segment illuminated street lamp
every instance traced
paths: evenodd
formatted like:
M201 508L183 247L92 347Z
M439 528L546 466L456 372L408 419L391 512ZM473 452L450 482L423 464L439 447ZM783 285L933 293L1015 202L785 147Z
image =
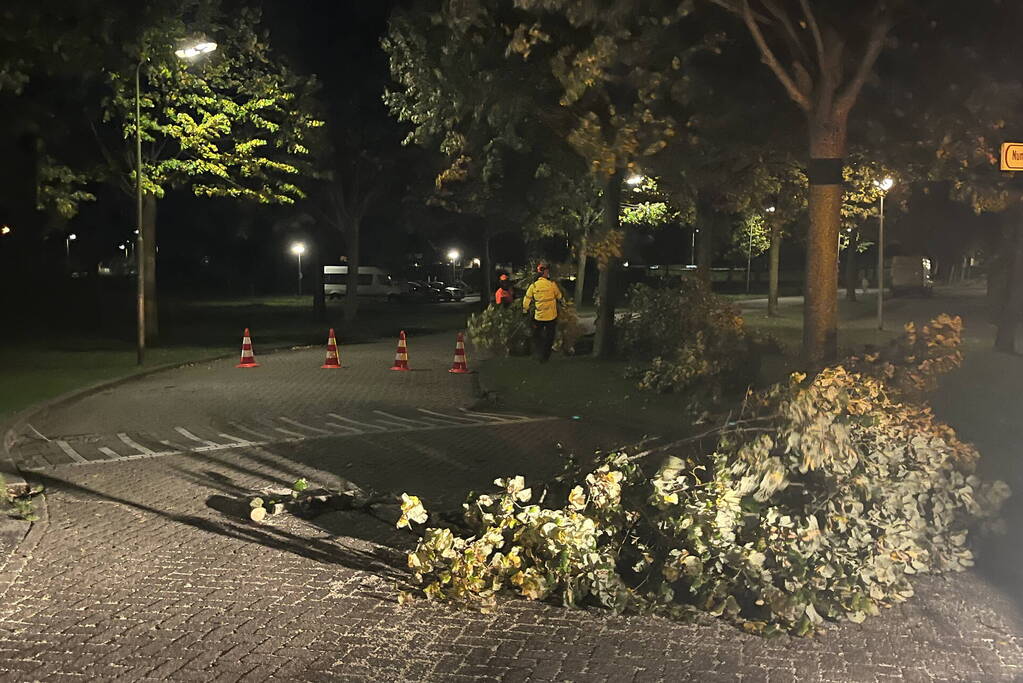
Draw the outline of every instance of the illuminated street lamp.
M70 265L70 242L77 240L77 235L74 233L69 233L66 238L66 258L69 265Z
M456 262L458 262L461 257L460 251L456 249L450 249L447 254L447 258L451 264L452 270L452 281L456 280Z
M302 282L303 278L302 265L302 256L306 250L305 244L301 242L297 242L291 245L291 253L297 256L298 270L298 293L300 297L302 294Z
M884 202L886 194L894 184L893 178L887 177L880 181L875 181L875 185L880 191L879 233L878 244L878 260L877 267L878 273L877 320L878 330L883 330L884 268Z
M625 180L626 184L633 187L634 189L638 189L638 186L642 184L645 180L644 176L638 174L634 174Z
M141 96L140 73L146 58L142 57L137 63L135 71L135 161L136 183L136 235L137 305L137 364L142 365L144 361L145 345L145 256L143 228L143 189L142 174L143 170L141 146ZM217 49L217 43L208 41L201 41L174 51L177 57L191 61L202 55L210 53Z
M12 229L7 225L3 225L0 229L0 235L6 236L12 232Z

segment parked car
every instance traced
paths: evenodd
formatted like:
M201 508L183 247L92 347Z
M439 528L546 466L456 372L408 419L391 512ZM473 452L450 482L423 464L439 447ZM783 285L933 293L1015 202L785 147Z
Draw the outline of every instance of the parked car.
M466 294L465 290L459 287L452 285L448 285L443 282L435 281L425 283L439 293L441 300L448 301L460 301L465 298Z
M440 294L425 283L417 281L409 281L404 285L400 297L402 301L413 303L433 303L441 300Z
M388 273L380 268L372 266L359 266L358 275L358 296L383 298L389 301L396 301L402 296L402 288L393 281ZM326 297L332 299L343 297L347 292L347 284L349 268L346 264L337 266L324 266L324 292Z

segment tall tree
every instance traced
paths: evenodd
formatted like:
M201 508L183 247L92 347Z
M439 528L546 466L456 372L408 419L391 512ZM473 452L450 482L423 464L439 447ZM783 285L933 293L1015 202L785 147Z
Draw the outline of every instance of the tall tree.
M893 22L890 1L878 0L866 6L860 1L784 0L712 0L740 18L758 48L762 59L806 117L806 129L809 146L809 218L803 336L803 354L812 365L827 362L837 356L837 242L841 223L842 167L847 148L849 117L883 49Z
M301 177L311 175L309 141L312 131L321 125L312 104L315 80L297 75L274 59L265 35L259 31L259 13L245 8L228 16L217 13L213 8L200 15L207 34L219 43L217 50L205 58L191 63L174 56L184 40L195 35L182 12L145 32L137 48L138 63L108 74L112 94L103 103L103 122L116 131L125 143L135 139L135 72L139 73L142 91L141 101L143 224L147 339L158 334L156 306L156 204L171 187L189 187L196 196L233 198L264 203L291 204L305 195L300 188ZM97 138L103 145L107 176L132 194L136 182L131 143L122 147L119 154L107 130L97 129Z

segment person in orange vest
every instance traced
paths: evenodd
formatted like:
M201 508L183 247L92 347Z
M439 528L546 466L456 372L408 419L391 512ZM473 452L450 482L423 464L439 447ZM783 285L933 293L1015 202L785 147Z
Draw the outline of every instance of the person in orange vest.
M532 304L534 309L533 318L533 343L535 356L541 363L545 363L549 360L555 339L558 314L559 310L558 305L565 299L558 285L551 280L548 266L542 263L536 268L539 276L528 288L523 299L523 313L528 314Z
M509 277L506 273L502 273L499 277L499 285L495 293L495 305L509 307L513 301L513 295L511 289L511 283Z

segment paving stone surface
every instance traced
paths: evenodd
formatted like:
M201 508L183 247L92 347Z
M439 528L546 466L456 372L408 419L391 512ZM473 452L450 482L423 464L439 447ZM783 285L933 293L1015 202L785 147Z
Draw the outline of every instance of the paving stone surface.
M560 467L554 444L585 452L615 437L599 427L560 419L308 436L265 444L117 461L46 465L32 475L47 486L45 517L19 552L23 566L0 597L0 680L348 681L1013 681L1023 679L1023 621L1018 594L1006 593L975 573L920 579L916 598L860 625L841 624L811 639L760 639L710 618L688 625L651 617L571 610L509 598L491 615L421 602L398 606L397 593L409 578L403 555L415 538L370 515L343 511L308 521L285 515L262 527L243 521L249 492L304 476L326 487L349 481L375 489L420 492L429 504L455 504L467 488L481 488L500 474L550 475ZM195 368L146 379L120 399L116 391L65 407L34 426L49 439L81 430L103 435L187 425L198 430L217 425L200 421L222 383L234 382L227 368ZM364 388L348 386L329 412L362 410L370 403L389 413L429 405L452 414L472 401L465 378L432 376L422 388L413 374L407 385L375 390L368 370ZM282 362L281 386L252 388L259 401L223 414L234 421L284 415L313 416L323 409L322 398L310 399L307 408L288 412L287 395L301 394L300 366L313 352L299 352ZM186 395L164 406L151 392L164 381ZM120 401L135 406L126 420L114 414Z

